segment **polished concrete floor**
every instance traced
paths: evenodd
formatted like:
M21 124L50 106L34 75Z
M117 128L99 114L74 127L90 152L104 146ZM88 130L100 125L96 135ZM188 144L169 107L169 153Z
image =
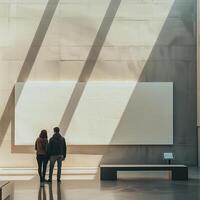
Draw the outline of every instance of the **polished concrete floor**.
M67 176L63 176L63 180L61 184L57 184L55 180L51 185L47 184L46 183L44 187L40 187L37 176L17 176L13 177L14 181L14 200L80 200L127 200L196 200L200 199L200 169L194 168L189 168L189 181L170 181L168 173L155 173L151 172L145 173L141 172L137 173L131 173L123 172L119 174L119 181L106 181L100 182L98 176L96 178L87 180L87 177L83 178L80 177L80 181L76 176L76 180L73 180L73 176L69 179ZM11 180L13 176L9 176L8 179ZM6 176L3 178L6 179Z

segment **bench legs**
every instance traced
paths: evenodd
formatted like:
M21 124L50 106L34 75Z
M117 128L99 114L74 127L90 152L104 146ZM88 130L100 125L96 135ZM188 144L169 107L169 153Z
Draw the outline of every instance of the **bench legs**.
M172 172L172 180L188 180L188 168L175 168L177 169L173 169Z
M101 180L117 180L117 170L116 170L112 168L103 168L99 169L102 170L100 172Z

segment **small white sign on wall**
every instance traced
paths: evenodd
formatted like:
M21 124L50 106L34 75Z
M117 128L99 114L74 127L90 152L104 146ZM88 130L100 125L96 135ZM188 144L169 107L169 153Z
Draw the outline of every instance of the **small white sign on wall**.
M166 152L168 153L164 153L163 156L164 160L173 160L174 158L173 153L171 152Z

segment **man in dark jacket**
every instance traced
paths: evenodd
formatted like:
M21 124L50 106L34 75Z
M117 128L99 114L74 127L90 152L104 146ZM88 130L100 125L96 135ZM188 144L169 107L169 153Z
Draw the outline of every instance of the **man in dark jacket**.
M60 129L57 127L56 127L52 130L54 130L54 135L50 138L48 146L48 154L50 158L50 163L49 178L48 182L52 182L52 178L54 166L56 161L57 161L57 181L60 182L61 174L62 161L65 160L66 156L66 143L64 137L62 137L60 133Z

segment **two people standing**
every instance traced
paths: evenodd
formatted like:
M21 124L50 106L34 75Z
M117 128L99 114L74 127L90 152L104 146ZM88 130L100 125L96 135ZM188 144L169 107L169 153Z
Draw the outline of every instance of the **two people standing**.
M37 156L36 155L38 166L38 173L40 177L40 182L46 182L44 181L51 183L52 181L53 170L54 168L55 162L57 162L57 182L61 182L61 175L62 161L65 160L66 156L66 143L64 137L61 136L59 127L56 127L52 130L54 130L54 134L50 139L48 144L47 130L42 130L38 138L35 143L35 148ZM49 176L49 180L45 180L46 171L48 160L50 160Z

